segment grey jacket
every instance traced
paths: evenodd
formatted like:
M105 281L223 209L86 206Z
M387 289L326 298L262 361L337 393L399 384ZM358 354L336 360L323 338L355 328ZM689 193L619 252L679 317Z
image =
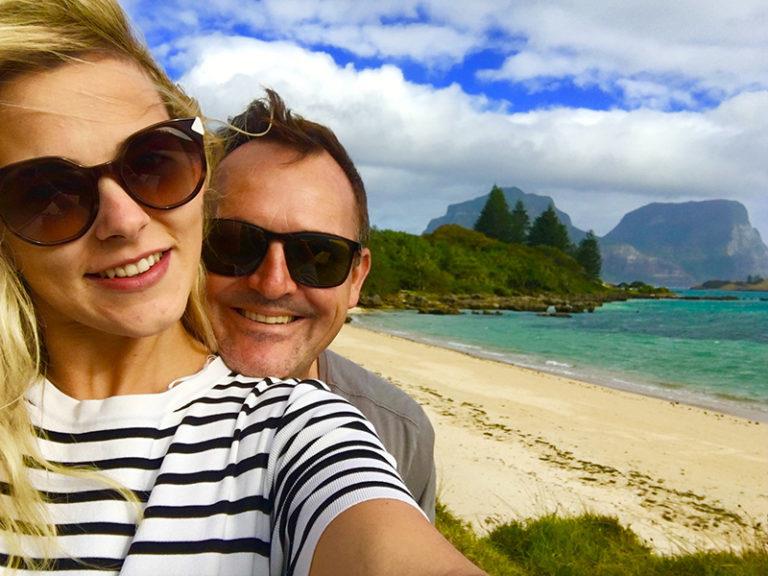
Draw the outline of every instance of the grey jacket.
M402 479L430 521L434 523L435 513L436 479L434 459L434 431L424 411L420 405L398 387L347 359L326 349L318 358L319 379L327 383L332 391L342 396L361 411L373 425L386 449L395 457Z

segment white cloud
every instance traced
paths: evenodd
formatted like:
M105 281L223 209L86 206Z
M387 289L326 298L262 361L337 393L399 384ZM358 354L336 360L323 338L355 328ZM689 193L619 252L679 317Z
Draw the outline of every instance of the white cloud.
M357 0L327 0L318 2L317 0L265 0L260 6L269 13L274 22L284 27L288 27L307 22L318 22L326 24L366 24L378 22L383 18L414 18L418 15L417 8L417 3L409 0L378 0L374 2L361 2Z
M260 85L274 87L297 112L332 126L357 162L369 188L373 222L379 226L420 232L431 218L442 215L446 205L485 193L493 183L518 186L529 192L550 193L569 211L577 224L604 234L630 209L651 201L718 198L734 198L747 204L764 237L768 237L768 214L765 197L768 186L768 91L755 91L730 98L713 110L701 112L667 112L644 109L601 111L561 108L509 114L483 97L470 96L456 85L440 89L408 82L394 65L360 71L351 65L339 67L330 56L285 43L219 36L207 36L185 40L179 55L188 71L180 80L191 93L199 97L209 115L224 118L240 111L250 99L260 94Z
M328 45L343 48L361 57L410 58L432 64L460 62L464 57L477 43L475 38L450 28L425 24L401 24L388 26L374 25L330 27L314 25L304 25L296 36L306 43Z
M489 79L528 82L541 77L572 78L577 85L595 85L636 88L636 80L660 80L659 84L672 86L671 94L661 97L653 92L647 100L635 89L626 93L630 104L652 107L675 101L682 103L695 100L695 95L702 92L716 98L733 95L745 89L768 88L768 60L764 57L768 41L768 6L763 2L744 0L726 3L697 0L672 2L625 2L607 5L603 2L541 2L521 4L503 15L505 28L525 36L525 45L516 53L510 54L501 68L484 71L482 76Z
M229 33L245 25L253 33L267 39L293 40L304 44L333 46L344 49L359 57L378 57L386 59L408 58L429 66L446 66L460 61L481 43L481 39L465 32L463 26L419 21L418 3L400 0L371 3L352 0L338 0L319 2L312 0L221 0L193 2L174 0L165 1L156 8L148 6L147 0L129 0L126 7L144 31L173 31L180 26L194 33L201 33L213 29ZM196 21L191 23L186 15L191 11L196 15Z
M654 109L673 109L677 104L685 108L693 108L696 104L695 100L687 91L678 89L662 83L654 81L627 79L620 79L615 83L622 89L626 101L630 106L635 108L644 106Z
M193 34L217 30L227 33L242 32L243 27L260 38L338 47L360 57L375 57L391 61L405 58L430 68L445 69L481 49L499 50L507 56L501 67L480 72L481 79L519 83L534 91L560 86L564 80L581 87L597 86L609 93L624 96L623 106L665 109L680 107L694 109L736 95L744 90L768 89L768 4L763 0L736 0L731 3L711 0L649 0L609 3L593 0L545 0L534 2L478 0L472 2L443 0L385 0L365 3L354 0L168 0L162 3L145 0L126 0L125 5L149 36L178 35L180 30Z

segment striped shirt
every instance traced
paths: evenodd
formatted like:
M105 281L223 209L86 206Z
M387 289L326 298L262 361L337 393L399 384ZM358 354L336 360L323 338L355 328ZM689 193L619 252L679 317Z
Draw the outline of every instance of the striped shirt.
M360 502L386 497L415 505L394 469L395 465L362 415L319 382L247 378L230 372L219 358L196 375L162 394L117 396L101 400L74 400L45 381L33 387L26 396L34 425L41 431L41 451L51 462L97 468L136 494L144 510L139 519L136 505L128 503L102 482L30 470L34 485L44 493L59 535L54 569L72 576L101 574L142 575L307 575L316 545L324 529L341 512ZM0 567L7 562L6 548L0 538ZM8 484L0 483L0 497L8 497Z

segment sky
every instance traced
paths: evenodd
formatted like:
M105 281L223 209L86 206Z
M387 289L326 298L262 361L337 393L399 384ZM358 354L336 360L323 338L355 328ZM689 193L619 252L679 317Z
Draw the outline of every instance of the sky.
M431 219L445 214L447 206L488 193L494 184L552 197L577 227L605 235L627 212L652 202L729 199L743 203L764 241L768 241L768 3L764 0L636 0L610 1L392 0L121 0L155 56L188 93L198 98L207 117L224 121L242 110L267 87L277 90L296 113L331 126L348 150L366 182L373 225L420 234Z

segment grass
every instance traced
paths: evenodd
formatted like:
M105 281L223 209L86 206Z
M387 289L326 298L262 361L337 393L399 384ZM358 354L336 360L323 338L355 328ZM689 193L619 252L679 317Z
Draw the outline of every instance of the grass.
M436 525L439 531L461 552L474 563L492 576L527 576L529 573L493 545L485 538L478 537L468 525L450 513L442 503L438 502L436 509Z
M670 556L657 555L630 530L621 526L615 518L586 514L576 517L559 517L552 515L524 522L511 522L497 527L485 537L478 537L468 525L451 514L442 504L438 503L436 524L441 533L461 552L491 576L759 576L768 575L768 542L740 553L724 552L700 552Z

